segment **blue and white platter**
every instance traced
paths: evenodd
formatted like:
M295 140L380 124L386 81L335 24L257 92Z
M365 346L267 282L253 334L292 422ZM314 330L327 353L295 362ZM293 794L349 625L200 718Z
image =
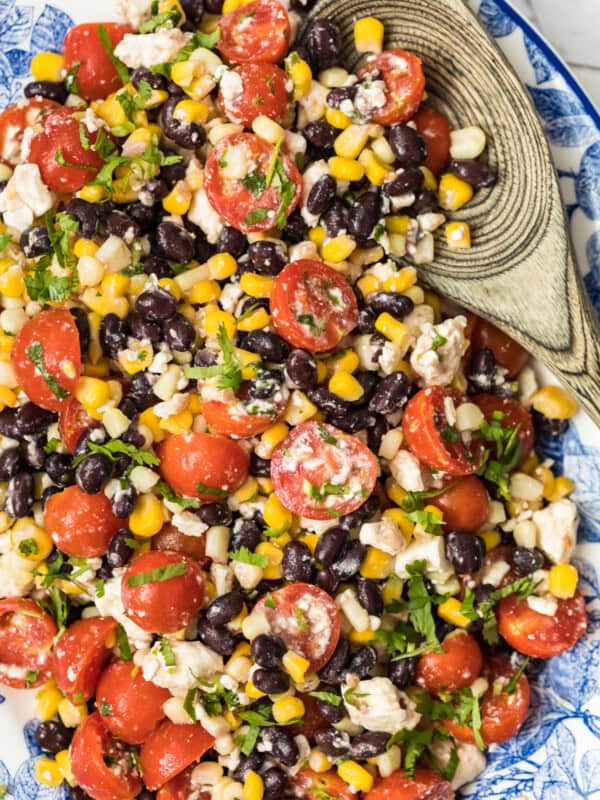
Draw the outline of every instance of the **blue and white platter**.
M581 521L575 562L581 577L580 589L588 601L589 631L573 650L549 662L533 682L532 712L517 738L490 751L488 768L476 783L462 790L462 797L494 800L600 800L600 430L581 412L561 439L545 443L543 456L553 458L559 470L574 480ZM553 153L577 257L591 299L600 314L600 115L556 52L506 0L468 0L480 20L499 45L525 85L538 112ZM0 109L18 100L29 77L30 60L38 51L61 50L64 34L74 23L118 18L115 0L93 5L89 0L57 0L52 4L36 0L0 0ZM0 698L0 783L8 786L7 800L68 800L67 790L39 786L34 775L35 758L41 753L34 738L33 693L4 690Z

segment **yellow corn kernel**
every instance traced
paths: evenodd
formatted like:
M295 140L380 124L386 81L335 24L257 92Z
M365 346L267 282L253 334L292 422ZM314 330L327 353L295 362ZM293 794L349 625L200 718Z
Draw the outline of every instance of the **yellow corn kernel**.
M333 263L339 263L346 260L356 248L356 243L353 238L346 234L342 234L331 239L323 244L321 253L324 260Z
M382 23L379 19L372 17L365 17L356 21L354 27L354 41L357 52L362 53L373 53L377 54L381 53L383 48L384 28Z
M285 724L303 717L305 712L305 708L304 704L300 698L294 696L282 698L273 703L272 710L273 717L276 722Z
M208 119L209 113L209 109L206 103L195 100L188 99L184 99L177 103L173 112L174 118L183 123L190 124L204 124Z
M329 373L328 372L327 366L325 362L321 360L317 360L317 382L321 383L327 379Z
M391 575L386 581L382 589L382 598L385 606L387 606L396 600L401 600L404 584L401 578L395 575Z
M79 726L88 715L88 709L85 703L74 704L67 698L63 698L59 704L58 709L58 713L61 720L66 727L75 728Z
M184 88L189 86L194 79L194 64L189 60L185 60L172 65L171 72L171 78L174 83Z
M345 114L340 110L326 105L325 114L325 119L332 127L343 130L352 124L352 119Z
M317 413L318 409L303 392L296 390L291 395L285 410L283 418L288 424L293 426L298 425L313 417Z
M250 272L245 272L240 279L240 288L248 295L255 298L262 299L269 298L273 286L274 278Z
M353 402L359 399L364 393L364 389L357 379L353 375L348 372L343 370L339 370L333 374L329 381L328 387L330 391L347 402Z
M399 508L389 508L384 511L382 516L386 518L393 519L397 524L406 540L409 541L414 533L415 523L407 517L406 512Z
M407 493L405 490L392 480L390 478L386 484L386 492L388 496L397 506L401 506L404 499Z
M159 425L164 430L172 434L182 434L190 431L194 419L192 414L189 410L185 410L177 414L172 415L165 419L160 419Z
M242 376L244 380L250 380L257 376L257 370L261 364L261 359L259 355L253 352L235 347L233 349L234 354L242 368Z
M365 176L365 168L360 161L333 155L328 162L331 174L335 179L350 181L359 181Z
M164 524L163 507L162 502L153 494L148 493L140 495L137 500L133 511L129 517L129 528L133 534L142 538L148 538L158 533Z
M163 199L162 204L165 211L170 214L177 215L182 215L186 214L190 207L192 199L192 192L185 181L178 181L168 195Z
M545 466L539 465L531 473L534 478L542 482L543 486L543 495L546 500L552 492L555 479L555 477L550 468Z
M266 696L266 694L253 685L252 680L248 680L244 687L244 691L247 696L252 699L258 699Z
M221 281L233 276L237 271L238 266L235 258L229 253L218 253L210 257L206 263L208 268L210 277L215 280Z
M58 712L59 705L63 699L63 696L56 686L53 681L49 681L37 692L36 697L35 715L41 721L47 721L53 718Z
M565 476L559 476L553 481L551 491L543 496L551 502L555 502L569 496L575 489L575 485L572 480Z
M18 298L23 296L25 292L25 286L23 273L21 269L15 266L7 271L0 275L0 293L10 298Z
M188 299L191 304L204 304L216 301L220 298L221 293L221 289L218 283L214 280L198 280L188 295Z
M443 521L443 514L442 510L431 504L424 505L424 511L430 515L430 516L439 521Z
M224 326L229 339L233 339L236 329L236 321L232 314L222 310L216 307L207 307L204 319L204 328L207 337L217 338L216 337L220 327Z
M473 195L473 187L465 181L450 173L446 173L441 176L438 191L438 202L443 209L454 211L460 209L470 201Z
M447 224L445 230L446 241L449 247L454 250L467 249L471 247L471 236L470 227L467 222L454 221Z
M321 773L328 771L331 767L332 763L324 753L315 746L311 751L309 758L309 766L314 772Z
M269 565L263 569L263 577L267 580L279 580L282 576L282 572L281 563L283 559L283 550L276 546L270 542L260 542L256 548L255 552L267 557L269 561Z
M334 358L329 359L327 363L329 368L333 370L333 372L344 371L351 373L355 372L359 368L360 362L358 356L354 350L350 349L336 353Z
M150 407L139 414L139 423L148 428L156 442L162 441L165 437L164 431L160 428L160 419L156 415L152 407Z
M312 242L319 247L323 244L325 240L327 235L324 227L320 226L315 226L309 230L308 235L308 239Z
M334 143L334 149L337 156L349 159L356 159L364 148L368 140L368 125L363 125L351 124L342 131L337 137Z
M565 599L572 598L575 594L578 581L578 571L573 565L565 563L553 565L549 572L549 590L552 595L559 599Z
M425 166L418 167L424 176L424 181L423 188L427 190L436 191L438 187L437 179L433 172L429 168Z
M294 99L296 100L307 95L310 91L312 83L312 72L308 63L302 59L297 58L289 68L289 75L294 85Z
M470 620L460 612L461 605L460 601L455 597L451 597L438 606L438 615L443 619L453 625L465 628L470 624Z
M251 649L249 643L244 641L238 644L229 658L226 665L228 665L235 659L239 657L251 656Z
M188 404L187 409L193 414L197 414L201 413L202 407L202 402L199 396L195 394L190 394L188 397Z
M374 274L365 274L357 281L356 285L364 297L381 290L382 286L381 282Z
M372 787L374 782L373 776L365 768L355 761L351 760L347 760L337 767L337 771L340 778L353 787L357 791L369 792Z
M314 555L318 541L319 537L318 534L310 533L306 533L298 538L309 548L310 552Z
M130 288L130 278L118 272L105 275L101 282L100 291L107 296L111 298L117 298L122 297L127 294Z
M385 218L386 229L388 233L395 234L399 234L405 236L408 232L411 218L406 215L390 215Z
M539 457L533 452L529 454L529 455L521 465L520 469L527 474L534 475L535 470L539 467L540 463ZM547 471L550 472L551 479L553 479L553 476L550 470Z
M18 551L20 556L28 560L36 562L42 561L48 557L53 549L53 543L48 533L42 528L38 526L32 518L24 517L17 520L10 531L9 537L11 545Z
M240 488L237 489L234 496L239 502L251 502L258 495L258 484L255 478L249 477Z
M501 542L501 537L497 530L487 530L478 533L477 535L485 541L486 551L490 551L497 547Z
M76 781L72 773L70 756L68 748L58 752L55 756L56 763L64 779L72 786L76 785Z
M178 301L181 299L182 293L181 289L178 283L172 278L162 278L158 280L158 285L167 291L175 297Z
M129 302L126 297L114 298L106 297L101 294L99 295L96 289L89 288L82 293L81 298L88 307L102 317L110 313L116 314L120 319L124 319L127 315L129 310Z
M62 54L51 52L40 52L33 57L30 66L31 73L35 81L47 81L57 83L62 83L63 79L64 61Z
M398 271L395 275L391 276L384 281L384 290L389 292L404 293L414 286L417 280L417 275L415 267L404 267Z
M153 359L153 349L150 342L133 341L127 350L119 352L118 357L118 361L123 371L130 375L133 375L146 369L151 363Z
M408 326L401 322L395 319L392 315L387 312L383 312L377 318L375 322L375 329L388 339L402 345L407 344L410 340L410 332Z
M264 793L264 783L261 775L253 770L249 770L246 774L243 786L243 800L262 800Z
M574 416L578 409L576 401L562 387L554 385L548 385L538 390L533 396L532 401L533 408L537 411L550 419L568 419Z
M270 322L270 316L266 310L262 306L248 315L238 319L237 324L238 331L248 332L265 328Z
M375 636L375 632L370 629L363 631L357 631L352 629L348 637L350 641L354 644L366 644L374 640Z
M51 787L58 787L63 781L63 776L58 765L55 760L45 756L40 756L35 763L34 770L36 777L40 784Z
M271 479L267 477L258 477L257 480L259 487L260 494L264 496L267 496L273 493L273 484Z
M293 520L293 516L291 512L285 508L275 493L273 493L268 498L265 503L263 510L263 517L267 526L277 531L283 530L287 530L290 526Z
M393 572L395 560L393 556L372 546L368 546L366 554L360 566L360 575L364 578L379 580L385 579Z
M73 249L74 254L77 258L81 258L83 256L94 256L100 247L92 240L81 238L75 242Z
M78 196L87 202L92 203L97 203L102 201L106 196L106 190L104 187L97 185L85 185L79 191Z
M310 661L297 653L291 651L287 651L282 658L282 663L284 668L296 684L300 683L304 680L309 667L310 667Z
M110 389L106 381L90 377L81 377L78 382L75 388L75 398L84 405L88 411L95 411L109 401L110 397Z
M391 170L390 166L381 162L373 152L369 149L364 149L359 158L359 159L365 170L366 175L369 181L374 185L381 186Z
M288 427L284 422L279 422L267 429L262 433L260 447L261 457L266 458L270 458L276 446L282 442L286 437L289 431Z
M222 10L223 15L227 14L236 9L246 4L252 0L225 0Z

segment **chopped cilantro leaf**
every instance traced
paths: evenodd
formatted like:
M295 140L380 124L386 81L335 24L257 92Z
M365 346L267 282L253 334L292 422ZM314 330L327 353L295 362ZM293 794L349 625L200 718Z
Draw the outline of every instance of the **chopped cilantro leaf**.
M218 388L223 389L231 388L235 393L239 388L243 379L241 366L234 352L232 343L227 333L225 326L220 325L217 335L217 341L220 347L222 355L222 363L216 365L204 367L187 367L184 371L186 377L203 380L209 379L213 377L219 377Z
M172 667L176 666L176 657L173 651L169 641L166 637L162 636L160 641L159 648L161 654L166 667Z
M43 362L43 348L40 341L33 340L27 352L29 358L36 368L52 393L57 399L62 400L69 396L69 392L61 387L57 380L48 372Z
M190 498L177 495L169 485L164 481L159 481L155 487L164 498L168 501L179 505L184 508L199 508L200 504L199 498Z
M161 583L186 574L187 572L187 565L185 561L168 564L164 567L160 567L149 571L144 571L128 577L128 587L135 587L150 583Z
M248 548L243 546L237 550L230 553L230 560L257 566L264 569L269 565L269 560L267 556L250 551Z
M121 82L125 84L129 81L129 71L125 64L114 54L114 47L107 31L104 25L100 24L97 29L99 39L103 47L115 69Z

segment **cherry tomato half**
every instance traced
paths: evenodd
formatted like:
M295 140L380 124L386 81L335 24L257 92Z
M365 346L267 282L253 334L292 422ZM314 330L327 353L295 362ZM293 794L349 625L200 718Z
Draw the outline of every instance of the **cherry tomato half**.
M190 724L175 724L169 720L164 720L147 738L140 751L140 760L144 782L150 790L156 790L174 778L191 764L198 760L214 743L214 737L205 730L200 723Z
M199 497L205 501L210 502L221 499L241 486L247 478L249 469L249 457L245 450L238 444L222 435L203 433L171 435L161 443L158 449L161 461L160 470L163 477L170 485L176 493L192 497Z
M454 476L466 476L476 471L480 462L480 448L478 453L471 453L459 437L457 442L443 436L447 426L443 400L448 396L452 398L457 406L465 399L460 393L437 386L431 386L418 391L409 401L405 408L402 424L406 444L413 454L426 465Z
M292 583L271 593L272 603L265 605L265 598L260 599L255 608L264 613L270 626L271 632L281 637L288 648L310 660L310 670L314 672L322 668L330 659L338 643L340 635L340 616L335 602L322 588L304 583Z
M94 694L100 674L110 655L116 626L115 620L109 617L99 618L81 619L70 625L57 641L52 654L52 673L60 689L76 702L88 701Z
M284 189L281 188L281 178L265 187L275 153L273 145L253 134L239 133L222 138L211 151L205 164L205 184L208 200L215 210L232 226L244 233L256 232L270 229L276 226L283 227L285 220L297 206L301 196L302 180L297 167L287 156L281 154L277 160L285 174ZM252 186L248 179L249 174L253 176Z
M326 351L335 347L358 323L358 307L355 295L346 279L332 268L316 260L305 259L289 263L277 276L271 291L270 305L273 323L279 334L294 346L316 352Z
M169 691L145 680L140 671L132 662L116 661L107 667L100 677L96 692L96 704L102 716L104 724L112 734L128 744L140 744L148 737L164 717L163 705L171 696Z
M332 770L322 773L317 773L310 769L303 769L291 778L290 782L293 787L295 797L301 800L314 800L314 798L327 797L336 798L336 800L356 800L356 793L350 791L350 787Z
M414 120L418 131L426 143L427 151L426 166L435 174L442 172L450 162L451 127L449 121L442 113L431 107L425 106L416 113Z
M442 778L439 774L430 769L416 768L413 779L400 770L393 773L387 777L379 780L373 788L364 795L364 800L454 800L455 794L449 783Z
M19 101L17 104L10 106L0 113L0 162L14 166L22 162L21 147L25 131L32 128L41 121L46 114L55 109L60 107L58 103L41 97L34 97L29 99Z
M44 526L58 548L68 555L82 558L99 557L105 555L112 539L116 533L123 525L123 521L113 514L110 501L103 492L93 495L85 493L77 486L73 485L58 493L52 495L46 504L44 512Z
M74 26L67 33L64 40L63 53L65 67L68 71L77 64L76 80L81 96L89 101L103 99L123 85L113 64L100 38L98 23L87 23ZM113 47L116 47L126 34L133 32L129 26L106 21L103 25Z
M51 189L57 192L74 192L82 188L85 183L93 180L105 162L92 147L96 140L98 132L88 133L90 146L85 148L81 140L80 130L83 123L74 116L76 109L62 107L44 116L41 125L41 130L32 139L28 158L28 162L38 164L43 182Z
M473 532L479 531L489 515L489 497L483 482L475 476L468 476L450 484L444 492L429 499L428 502L443 511L447 531L458 530Z
M170 523L166 523L160 531L152 537L151 545L153 550L164 550L182 553L197 561L203 561L205 554L205 536L192 536L181 533L175 526Z
M269 409L270 413L257 414L252 412L259 409L256 400L249 396L248 391L249 383L244 381L233 397L231 389L222 391L223 400L214 399L214 384L208 387L209 398L202 401L201 411L211 431L221 434L238 438L243 438L260 434L275 423L284 413L289 397L289 393L286 387L282 386L267 400L261 400L260 410ZM204 385L199 388L201 396L207 391Z
M117 742L111 735L104 725L100 714L96 712L85 719L75 732L70 748L71 768L78 785L95 800L120 800L137 796L142 788L142 783L133 771L133 754Z
M491 350L498 365L506 369L508 378L514 378L528 362L529 356L528 352L518 343L489 322L482 319L469 312L468 317L470 332L470 352L474 353L484 348Z
M62 440L70 453L73 454L80 438L83 433L90 428L99 426L99 422L91 417L87 412L82 404L74 397L69 397L63 403L59 413L59 428Z
M255 0L238 8L223 16L220 21L221 33L217 46L221 53L232 63L248 62L266 62L275 63L281 60L287 50L291 32L289 17L284 7L275 0Z
M517 437L521 446L520 454L518 462L515 466L524 462L533 449L534 439L534 431L532 419L528 410L517 400L490 394L480 394L472 397L471 401L478 405L489 423L492 419L493 412L500 412L504 415L500 423L502 427L513 429L518 426ZM490 446L490 443L486 442L486 446Z
M156 633L172 633L185 627L200 610L204 597L204 575L197 562L180 553L157 550L153 550L140 555L130 563L122 579L122 599L128 617L143 629Z
M50 652L57 629L56 625L50 614L40 608L35 601L27 598L7 598L0 601L0 683L18 689L38 686L50 676Z
M476 640L468 633L461 631L446 637L441 645L443 652L430 651L419 658L416 674L416 682L432 694L436 694L443 690L452 691L470 686L479 675L481 671L483 662L481 650Z
M578 591L573 598L557 600L558 608L554 616L539 613L530 607L526 600L519 601L516 595L503 599L497 609L498 628L501 635L513 648L526 655L537 658L549 658L560 654L570 649L585 633L587 626L587 613L584 599Z
M232 73L238 76L241 83L241 92L232 96L224 93L221 85L219 93L219 104L230 121L250 128L255 118L261 114L279 122L282 121L289 107L289 98L286 86L287 82L286 74L280 68L273 64L259 63L246 63L233 68Z
M384 106L376 110L371 116L373 122L386 126L406 122L415 115L423 98L425 87L425 79L421 60L414 54L401 49L392 49L384 51L366 62L357 73L359 79L365 77L374 72L380 72L386 85L386 102Z
M507 741L515 736L524 722L528 712L530 699L529 683L525 675L520 676L513 694L510 694L505 690L516 671L507 659L497 656L487 658L482 673L489 683L489 688L481 701L481 734L485 745L497 744ZM444 720L443 725L457 740L475 744L472 728L467 724L462 725L454 720ZM498 691L497 679L502 679L503 689Z
M310 421L294 427L285 439L275 450L271 462L271 477L275 492L285 507L292 512L309 519L326 520L334 516L348 514L360 507L372 493L379 473L379 466L376 458L370 450L355 437L348 435L331 425Z
M81 372L81 362L79 334L72 316L66 309L55 309L41 312L29 320L17 334L11 352L11 361L17 381L30 400L41 407L51 411L60 411L63 407L67 394L73 394ZM38 368L40 354L44 375Z

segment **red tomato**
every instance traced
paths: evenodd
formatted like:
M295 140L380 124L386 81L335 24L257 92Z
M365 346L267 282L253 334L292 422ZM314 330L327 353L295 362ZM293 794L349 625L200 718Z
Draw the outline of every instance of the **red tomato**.
M289 95L286 87L287 79L286 74L278 67L272 64L258 63L244 63L235 68L231 71L239 76L242 88L240 92L232 97L224 95L221 88L219 92L219 103L228 118L233 122L250 128L255 118L260 115L264 115L274 120L281 122L289 107Z
M415 115L423 98L425 87L425 77L423 72L421 60L414 54L401 49L387 50L367 61L357 74L359 79L367 76L371 73L379 71L386 85L386 102L384 106L376 110L371 116L372 121L385 126L407 122Z
M0 162L15 166L22 162L21 151L21 145L25 131L39 123L44 116L52 110L60 107L58 103L41 97L32 97L34 98L20 100L17 104L10 106L0 113Z
M182 533L170 523L166 523L163 527L157 534L152 537L151 544L153 550L165 550L178 552L186 555L197 561L203 561L205 554L205 536L190 536Z
M176 776L201 757L214 743L214 737L205 730L200 723L192 724L175 724L169 720L164 720L150 735L144 743L140 752L140 760L144 782L150 790L158 789Z
M220 21L221 33L217 46L221 53L232 63L248 62L267 62L274 63L280 61L286 52L290 38L291 32L289 17L282 5L274 0L256 0L238 8L223 16Z
M427 106L420 109L416 114L414 119L417 129L426 143L427 153L426 166L436 174L442 172L450 162L450 138L451 126L445 115L431 107Z
M254 134L240 133L222 138L211 151L205 164L205 182L206 192L211 205L227 222L244 233L268 230L274 227L283 227L285 220L297 206L301 196L302 180L299 171L291 159L284 155L279 156L278 163L282 164L287 180L294 190L292 196L282 201L279 181L261 191L255 186L248 188L244 183L246 176L242 179L228 176L227 169L233 161L246 161L250 173L250 163L254 165L250 174L264 177L265 181L273 160L274 146Z
M75 26L68 31L64 40L63 53L65 68L69 70L78 63L76 78L81 96L88 101L102 99L111 93L119 89L123 84L100 39L98 23L89 23ZM126 25L108 22L103 24L113 47L116 47L127 33L132 33L132 29Z
M417 665L416 682L432 694L436 694L443 690L452 691L470 686L479 675L481 671L483 662L481 650L476 640L469 634L462 630L453 635L447 635L442 644L443 653L431 651L421 656Z
M52 673L60 689L76 702L88 701L93 695L101 672L110 655L116 623L114 619L109 617L103 618L98 617L78 620L70 626L57 641L52 654Z
M59 415L59 428L62 440L70 453L73 454L81 435L88 429L99 425L98 421L94 420L86 411L83 405L74 397L70 397L63 402Z
M465 399L460 393L437 386L432 386L420 390L410 400L406 406L402 422L404 436L407 446L417 458L426 465L454 476L466 476L476 471L480 461L480 453L470 453L460 438L456 443L442 437L448 425L444 408L444 398L450 396L458 406Z
M500 423L503 427L512 428L519 427L517 436L521 445L520 457L516 465L523 463L531 452L534 444L534 430L531 416L528 410L517 400L501 397L491 394L478 394L470 399L479 406L487 421L491 421L493 412L501 412L504 416Z
M467 316L471 325L470 346L471 352L475 352L484 348L491 350L498 365L508 370L507 377L514 378L528 362L529 354L521 345L490 323L471 313Z
M304 735L307 739L312 740L316 731L325 728L329 727L330 723L324 718L320 712L317 699L308 694L298 693L297 695L302 701L305 707L304 714L301 721L296 724L289 726L288 730L293 736Z
M68 555L82 558L99 557L105 555L112 539L116 533L123 525L123 520L114 516L110 502L103 492L93 495L86 493L74 485L50 497L45 507L44 516L44 526L58 548Z
M515 736L526 719L529 707L530 697L529 683L525 675L520 676L514 694L507 694L506 687L516 671L505 657L495 656L487 659L483 668L483 676L488 680L489 688L480 702L481 708L481 734L485 745L497 744L507 741ZM468 724L462 725L453 720L444 720L443 724L457 740L473 744L475 743L472 730ZM497 679L501 679L505 689L497 691Z
M417 768L413 778L408 777L401 769L391 775L378 781L374 787L364 795L364 800L454 800L455 794L449 783L442 778L439 774L429 769Z
M78 785L95 800L120 800L137 796L143 785L133 770L133 755L113 738L104 725L99 712L95 712L84 720L75 732L70 748L71 768Z
M231 391L225 390L223 394L223 400L214 399L214 384L209 388L210 394L209 399L202 401L202 414L212 431L221 434L241 438L258 435L274 424L284 412L289 398L289 393L286 387L282 387L273 397L263 403L268 403L273 413L265 414L254 414L250 412L256 405L256 400L248 397L248 383L244 382L232 398ZM203 384L200 388L201 397L205 390Z
M72 316L66 309L54 309L41 312L28 321L17 334L11 352L11 361L17 381L29 398L37 405L51 411L61 411L66 395L74 392L81 372L81 360L78 331ZM42 375L32 359L40 349L46 377ZM50 380L53 390L48 384Z
M93 180L105 162L92 147L84 148L80 136L81 121L74 116L76 109L62 107L45 116L42 122L41 131L33 137L27 161L38 165L43 182L52 190L62 193L78 191L87 182ZM95 143L98 133L87 133L92 146ZM62 158L69 166L65 166L58 161L59 153Z
M172 435L159 444L159 455L161 459L160 469L162 476L178 494L200 498L208 502L213 502L238 489L247 478L249 469L249 457L245 450L237 443L221 435L204 433L193 433Z
M338 800L356 800L357 794L350 791L348 784L344 781L332 770L322 773L317 773L310 769L303 769L289 780L293 788L294 797L304 800L314 800L321 797L334 798Z
M340 621L339 612L335 602L324 590L316 586L304 583L293 583L270 593L275 607L266 606L264 597L254 607L264 613L270 626L271 632L281 637L288 648L300 654L311 662L310 671L315 672L322 668L330 659L338 643L340 635Z
M379 471L377 459L369 449L355 437L344 433L331 425L310 421L294 427L285 439L275 450L271 462L271 477L276 494L287 509L303 517L320 520L331 519L332 515L345 515L360 507L373 491Z
M163 705L171 696L169 691L145 680L140 671L132 662L115 661L103 672L98 683L96 693L96 705L102 715L104 724L113 735L129 744L140 744L146 739L164 717Z
M50 615L39 607L35 601L27 598L7 598L0 601L0 683L18 689L38 686L50 676L49 662L50 652L57 629L55 622Z
M270 303L273 323L279 334L294 346L316 352L326 351L335 347L358 323L358 307L355 295L346 279L332 268L316 260L303 259L289 264L277 275L271 291Z
M153 550L140 555L130 563L122 579L122 599L128 617L145 630L157 633L172 633L185 627L200 610L204 597L204 575L197 562L180 553L157 550ZM166 569L179 570L172 578L165 574Z
M558 609L554 616L542 614L530 608L526 600L519 601L516 595L503 599L498 606L497 615L499 632L513 648L526 655L537 658L549 658L560 654L572 648L585 632L587 627L587 613L584 599L578 591L573 598L558 600Z
M192 790L191 779L192 768L189 768L160 788L156 795L156 800L187 800L192 795L199 800L211 800L211 796L210 792L200 792L199 795L197 789Z
M444 492L429 499L428 502L440 509L443 513L446 524L445 531L458 530L472 532L478 531L487 519L489 510L489 497L483 482L475 476L469 476L450 484Z

